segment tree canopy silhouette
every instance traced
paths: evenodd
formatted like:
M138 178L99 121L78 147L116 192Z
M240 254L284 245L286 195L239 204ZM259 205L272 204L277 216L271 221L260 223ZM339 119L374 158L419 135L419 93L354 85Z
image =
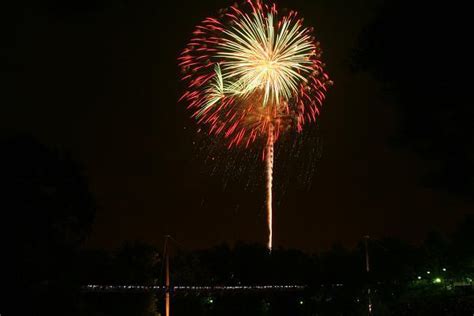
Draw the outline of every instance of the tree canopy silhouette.
M95 212L95 204L81 169L68 155L61 151L47 147L26 135L0 139L0 146L2 153L0 157L0 178L2 197L0 201L3 241L6 245L5 250L6 257L13 266L12 270L7 271L12 286L21 290L21 296L26 296L30 304L20 307L38 311L43 306L54 307L62 304L47 304L51 293L67 295L66 289L74 286L74 259L92 224Z
M361 35L353 60L353 65L356 71L368 71L381 81L386 93L399 110L401 123L398 136L394 137L394 143L417 152L426 162L426 172L423 181L426 185L439 188L468 197L472 196L474 181L474 127L472 120L474 109L471 93L469 73L465 70L472 67L472 48L469 42L468 19L463 18L463 12L470 12L458 2L436 2L424 3L388 0L384 2L377 16Z

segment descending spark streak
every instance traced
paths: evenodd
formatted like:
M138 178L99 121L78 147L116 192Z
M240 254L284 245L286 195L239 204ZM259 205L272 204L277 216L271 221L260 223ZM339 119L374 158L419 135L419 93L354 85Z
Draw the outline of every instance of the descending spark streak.
M266 182L267 196L267 215L268 233L269 231L267 247L271 252L273 245L273 210L272 206L273 176L274 152L274 141L273 132L274 128L272 123L269 124L268 140L266 150L266 176L267 184Z

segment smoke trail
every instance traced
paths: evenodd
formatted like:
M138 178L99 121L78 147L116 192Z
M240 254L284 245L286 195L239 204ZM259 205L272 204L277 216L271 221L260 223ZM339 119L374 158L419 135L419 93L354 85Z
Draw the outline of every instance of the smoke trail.
M268 231L269 233L268 238L268 242L267 246L270 252L272 250L273 242L272 230L273 220L272 197L273 173L274 151L274 129L273 124L269 123L269 128L268 139L265 157L266 161L266 177L267 183L266 187L267 191L267 217Z

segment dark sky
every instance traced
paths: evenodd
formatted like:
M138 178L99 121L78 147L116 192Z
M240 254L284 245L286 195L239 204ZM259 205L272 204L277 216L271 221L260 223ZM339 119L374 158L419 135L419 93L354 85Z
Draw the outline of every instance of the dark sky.
M188 248L202 247L239 240L264 243L266 236L263 187L257 185L248 190L235 176L223 181L221 173L209 174L211 167L195 152L203 153L208 147L202 146L195 136L195 126L183 106L176 101L182 91L176 59L189 38L195 24L221 7L232 3L225 1L76 1L48 1L14 3L4 20L11 31L2 53L6 62L3 98L0 114L2 133L11 134L22 132L30 133L44 143L65 148L83 165L98 203L96 220L88 246L118 246L123 240L138 239L161 244L165 234L170 234ZM407 146L393 145L405 123L402 101L385 88L386 82L370 71L354 71L351 65L354 52L364 31L376 18L384 2L376 0L312 0L280 1L281 6L299 9L308 25L313 25L322 44L328 71L335 84L331 89L319 120L318 137L322 145L311 184L286 185L278 190L287 192L275 208L275 245L311 250L326 248L338 240L351 246L366 234L376 237L392 236L418 242L430 230L450 231L473 206L464 195L430 186L423 181L428 158ZM291 162L276 159L275 165L299 164L302 155ZM316 148L315 138L309 138L301 150ZM241 171L239 177L262 178L265 174L254 171L250 176ZM277 172L276 183L289 176Z

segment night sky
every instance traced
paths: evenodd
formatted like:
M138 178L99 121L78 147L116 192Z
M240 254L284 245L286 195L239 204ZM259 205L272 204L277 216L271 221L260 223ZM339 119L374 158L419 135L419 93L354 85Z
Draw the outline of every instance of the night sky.
M170 234L187 248L200 248L237 240L265 243L266 233L263 185L244 186L245 178L262 180L264 163L258 160L247 163L261 164L261 170L230 176L220 171L211 174L212 161L202 159L208 149L196 135L196 127L184 105L177 101L183 90L176 59L190 37L196 23L232 1L210 1L54 1L18 2L5 10L3 19L10 31L1 54L5 62L0 117L1 134L29 133L48 145L64 148L83 166L98 204L95 224L87 245L91 247L114 247L126 240L142 240L161 245L165 234ZM395 64L382 70L404 69L407 89L388 85L386 80L368 67L357 70L353 61L368 28L376 21L386 4L380 0L278 1L280 7L296 8L314 28L323 49L328 72L335 83L329 93L313 136L302 145L302 153L289 162L286 154L276 158L275 167L291 164L297 166L308 157L303 153L318 147L319 156L311 183L282 182L286 175L278 171L275 180L279 192L286 192L274 209L274 245L313 251L327 248L337 241L351 247L366 234L380 239L387 236L418 242L431 230L451 231L464 215L473 210L471 184L465 175L472 171L458 166L472 165L473 152L462 149L472 145L472 101L462 83L466 76L462 61L467 54L459 44L467 29L456 24L449 8L410 8L412 14L400 17L400 33L393 37L396 47L404 46L403 54L380 60L381 65ZM449 183L462 185L432 185L446 182L443 177L431 176L432 165L441 166L448 156L454 169L447 169ZM409 141L422 134L421 143L438 143L437 151L424 152ZM431 106L441 99L440 90L451 96L445 105ZM437 121L428 113L433 109L440 114ZM415 31L409 23L416 19L420 28ZM439 76L434 86L422 83ZM462 113L456 105L461 103L470 110ZM369 40L369 47L380 49L380 45ZM453 133L443 130L452 126L457 127ZM423 91L434 96L426 100ZM219 157L226 156L222 148Z

